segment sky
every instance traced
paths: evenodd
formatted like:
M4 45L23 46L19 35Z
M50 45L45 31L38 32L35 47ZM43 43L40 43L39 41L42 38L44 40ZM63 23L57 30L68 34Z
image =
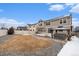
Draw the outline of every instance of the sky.
M78 26L79 24L79 19L78 21L79 17L78 14L79 16L79 4L75 3L69 3L71 4L67 3L0 3L0 25L3 26L5 25L3 24L7 24L4 26L16 26L14 27L19 26L24 26L28 24L30 24L37 23L40 19L45 20L51 19L57 17L69 14L71 13L72 14L72 18L73 22L72 22L74 26Z

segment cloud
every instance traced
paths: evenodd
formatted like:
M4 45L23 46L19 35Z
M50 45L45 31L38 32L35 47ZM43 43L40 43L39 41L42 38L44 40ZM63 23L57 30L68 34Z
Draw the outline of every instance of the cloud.
M70 12L75 13L79 13L79 4L77 4L71 8Z
M64 3L66 4L64 5L71 6L75 5L75 3Z
M52 3L45 3L48 5L54 4Z
M0 18L0 27L3 26L8 27L6 28L13 26L13 27L22 26L26 24L24 22L20 22L14 19L2 18Z
M72 18L72 24L74 27L79 26L79 19L77 18Z
M65 3L65 6L72 8L73 7L78 4L76 3Z
M49 10L52 11L60 11L64 9L64 5L56 4L54 5L50 5L50 6Z

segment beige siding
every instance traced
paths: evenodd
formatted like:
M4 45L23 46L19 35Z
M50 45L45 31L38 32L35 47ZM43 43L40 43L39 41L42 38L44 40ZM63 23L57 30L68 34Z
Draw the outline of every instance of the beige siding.
M39 22L36 24L31 26L29 29L33 30L31 31L36 31L41 28L45 28L46 32L48 32L48 28L50 27L53 28L57 28L58 26L62 26L66 28L70 28L68 29L72 28L69 26L72 26L72 17L70 16L64 16L66 17L62 16L64 17L56 19L55 20L43 21L39 23ZM50 25L46 25L46 22L50 22ZM60 22L62 19L62 25ZM63 22L66 21L66 23Z

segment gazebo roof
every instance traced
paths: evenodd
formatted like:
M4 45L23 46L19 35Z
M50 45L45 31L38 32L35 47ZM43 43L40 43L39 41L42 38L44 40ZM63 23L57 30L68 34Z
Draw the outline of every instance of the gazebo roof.
M69 30L69 28L56 28L53 30Z

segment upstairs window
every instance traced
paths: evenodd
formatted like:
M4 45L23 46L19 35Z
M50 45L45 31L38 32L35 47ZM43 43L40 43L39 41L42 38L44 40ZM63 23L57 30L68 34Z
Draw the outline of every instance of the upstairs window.
M60 20L60 24L62 24L62 20Z
M42 23L40 23L39 26L42 26Z
M66 23L66 20L64 20L63 23Z
M46 25L50 25L50 22L46 22Z

